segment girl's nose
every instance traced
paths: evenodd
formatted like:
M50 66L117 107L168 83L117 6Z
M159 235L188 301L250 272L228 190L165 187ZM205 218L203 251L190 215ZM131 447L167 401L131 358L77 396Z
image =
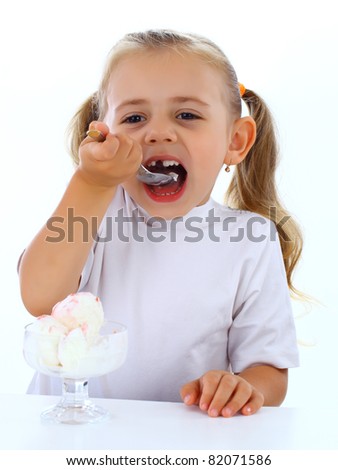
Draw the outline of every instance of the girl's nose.
M164 142L169 143L173 143L177 141L176 132L170 127L164 124L162 125L150 126L147 131L145 137L145 143L149 145L149 144L162 143Z

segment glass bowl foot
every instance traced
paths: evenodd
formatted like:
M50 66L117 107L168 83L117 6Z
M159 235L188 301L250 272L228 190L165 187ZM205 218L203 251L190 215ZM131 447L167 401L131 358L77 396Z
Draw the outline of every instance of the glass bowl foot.
M41 413L41 419L43 423L62 424L80 424L95 423L109 419L110 414L108 411L90 402L82 405L64 406L61 403L48 409Z

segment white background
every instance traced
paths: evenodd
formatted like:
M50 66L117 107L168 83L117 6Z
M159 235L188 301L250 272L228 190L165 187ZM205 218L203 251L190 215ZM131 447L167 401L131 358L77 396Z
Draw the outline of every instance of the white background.
M21 303L15 264L21 252L51 213L61 196L72 172L72 166L66 150L64 134L67 124L79 105L97 88L106 55L115 42L127 32L164 27L202 34L215 41L226 53L234 65L240 81L263 96L274 114L279 131L282 159L278 173L280 193L286 205L302 226L305 238L304 256L295 276L296 286L321 301L308 309L306 305L293 302L300 347L301 368L290 371L289 393L284 405L293 406L309 405L315 408L323 403L336 405L338 382L336 370L338 320L336 302L337 266L337 153L338 25L334 8L336 1L265 1L261 0L223 1L172 0L168 1L59 1L51 2L32 0L28 2L12 0L2 6L0 19L1 163L1 262L0 392L23 393L33 372L24 362L21 351L23 328L32 319ZM215 188L214 197L221 201L229 176L222 175Z

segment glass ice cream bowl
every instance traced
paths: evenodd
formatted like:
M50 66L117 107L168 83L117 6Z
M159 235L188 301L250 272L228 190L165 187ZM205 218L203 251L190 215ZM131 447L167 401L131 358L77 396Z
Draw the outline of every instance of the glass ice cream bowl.
M82 330L78 328L66 335L62 328L51 327L40 329L36 329L36 322L25 326L23 350L26 363L40 373L59 378L62 382L62 396L60 401L54 406L42 412L41 417L42 421L53 423L78 424L93 423L109 418L109 412L96 404L88 397L88 380L94 377L105 375L119 368L125 361L128 345L127 328L118 322L104 321L98 333L94 334L84 334Z

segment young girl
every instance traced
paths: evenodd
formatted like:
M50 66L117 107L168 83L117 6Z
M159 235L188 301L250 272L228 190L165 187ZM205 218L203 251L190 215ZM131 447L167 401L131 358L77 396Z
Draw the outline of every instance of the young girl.
M263 405L277 406L283 401L287 388L287 368L299 365L295 332L288 291L294 289L290 277L301 253L301 238L293 221L287 216L278 199L274 181L277 152L271 117L263 101L254 93L239 85L233 68L221 50L207 38L163 30L126 35L112 50L98 91L85 102L71 123L71 144L76 170L58 207L24 253L20 267L22 298L28 310L35 316L50 312L54 304L75 291L90 291L101 298L107 318L123 323L128 327L130 348L126 362L119 371L90 381L91 396L170 401L183 400L186 405L197 405L211 416L229 417L239 412L249 416ZM223 164L236 166L227 196L234 209L216 203L209 197ZM166 185L149 186L136 179L137 171L141 163L151 171L175 175L176 181ZM37 374L28 390L32 393L59 393L60 381ZM88 129L99 131L104 138L100 143L86 134ZM248 106L251 116L241 117L241 97Z

